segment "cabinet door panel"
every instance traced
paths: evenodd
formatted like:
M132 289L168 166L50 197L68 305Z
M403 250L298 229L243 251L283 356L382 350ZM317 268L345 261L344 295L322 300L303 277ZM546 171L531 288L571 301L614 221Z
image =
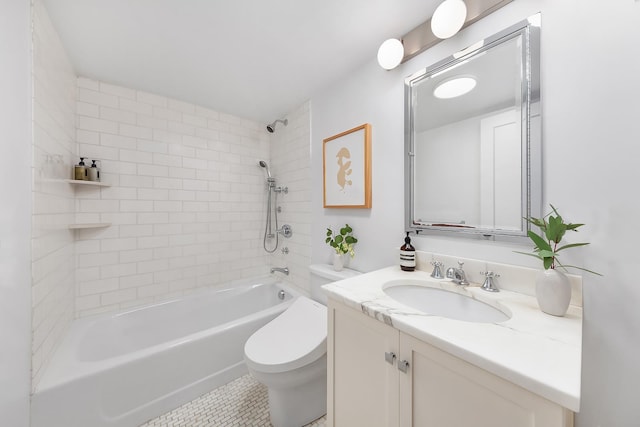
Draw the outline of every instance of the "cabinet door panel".
M408 360L410 364L410 370L407 375L400 374L400 410L401 426L442 427L472 426L477 427L563 427L571 425L570 414L565 410L546 400L485 371L405 334L401 334L401 357Z
M390 427L398 425L398 372L395 366L385 362L385 352L398 353L398 331L382 323L367 317L351 309L341 307L333 308L330 302L329 319L330 336L328 349L329 361L328 371L329 375L328 424L337 427L371 426Z

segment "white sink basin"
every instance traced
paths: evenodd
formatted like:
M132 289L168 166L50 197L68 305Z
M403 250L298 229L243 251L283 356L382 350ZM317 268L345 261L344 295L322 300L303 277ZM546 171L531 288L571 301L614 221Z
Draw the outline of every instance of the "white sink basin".
M508 320L511 316L490 305L467 296L441 289L425 286L426 282L409 280L388 281L383 287L383 292L393 299L407 306L428 314L443 317L470 322L489 323L502 322Z

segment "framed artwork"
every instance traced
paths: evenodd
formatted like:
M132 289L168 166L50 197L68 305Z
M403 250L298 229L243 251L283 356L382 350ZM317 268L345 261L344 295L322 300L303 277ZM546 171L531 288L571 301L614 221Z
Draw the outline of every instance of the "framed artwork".
M325 208L371 208L371 124L364 124L323 140L323 203Z

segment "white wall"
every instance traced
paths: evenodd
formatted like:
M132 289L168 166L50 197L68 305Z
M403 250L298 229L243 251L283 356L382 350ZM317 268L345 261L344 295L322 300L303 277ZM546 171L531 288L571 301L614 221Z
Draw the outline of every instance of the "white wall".
M634 186L639 182L640 129L637 125L640 109L637 99L640 94L640 58L637 54L640 37L640 3L629 0L602 2L519 0L466 29L454 38L441 43L393 71L386 72L377 66L373 51L371 61L344 80L312 98L312 203L314 228L312 232L312 261L319 262L328 258L322 232L326 225L349 222L360 240L353 265L360 269L369 270L397 263L395 249L402 244L403 227L403 78L417 70L537 12L542 11L542 65L543 181L544 203L554 203L568 220L587 224L577 235L568 237L569 242L590 241L591 245L562 256L565 263L589 266L605 276L584 275L584 309L582 409L577 418L577 426L637 426L637 392L640 375L638 338L640 334L640 288L637 284L638 268L635 224L640 213L640 201ZM373 208L367 211L322 209L322 139L365 122L373 126ZM463 239L435 237L414 238L417 249L434 252L538 267L534 260L512 252L531 246L479 242Z
M76 158L75 120L76 77L66 53L41 1L35 1L33 7L33 85L34 89L33 140L32 293L33 316L32 371L34 390L48 363L74 316L74 279L75 267L74 236L67 226L74 221L74 190L65 180L71 178L72 166Z
M0 57L5 59L0 70L0 185L0 339L0 426L29 427L29 415L31 328L30 256L31 170L31 10L29 1L14 0L3 2L0 18Z

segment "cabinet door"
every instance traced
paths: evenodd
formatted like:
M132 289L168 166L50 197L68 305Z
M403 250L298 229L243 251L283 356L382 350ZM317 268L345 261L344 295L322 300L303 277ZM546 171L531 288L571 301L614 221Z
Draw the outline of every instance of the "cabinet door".
M398 373L395 360L392 364L385 360L385 352L392 352L397 355L399 346L399 332L385 324L347 307L335 304L330 300L329 308L328 353L328 412L327 420L328 426L339 427L365 426L370 427L394 427L398 425Z
M571 412L543 398L525 390L494 375L437 349L406 334L400 332L400 360L406 359L409 363L409 371L405 374L400 373L400 426L405 427L456 427L463 426L486 427L568 427L573 425L573 417Z

